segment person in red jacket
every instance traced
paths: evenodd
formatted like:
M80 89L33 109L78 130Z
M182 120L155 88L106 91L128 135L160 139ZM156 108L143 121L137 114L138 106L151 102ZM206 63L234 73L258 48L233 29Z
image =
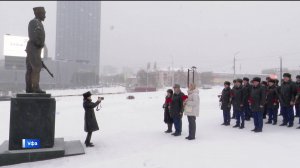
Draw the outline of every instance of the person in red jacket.
M173 119L171 118L170 111L170 105L172 101L173 91L172 89L168 89L167 91L167 95L165 99L165 102L163 106L164 110L164 122L167 124L168 128L165 132L166 133L171 133L172 131Z

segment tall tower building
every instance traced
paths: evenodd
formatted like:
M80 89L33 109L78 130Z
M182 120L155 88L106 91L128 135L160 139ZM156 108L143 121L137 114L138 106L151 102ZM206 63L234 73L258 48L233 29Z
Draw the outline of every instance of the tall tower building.
M98 77L99 75L99 69L100 47L100 15L101 5L99 1L57 1L57 14L56 37L56 60L60 60L66 62L70 65L77 65L68 67L75 70L72 72L77 72L81 69L88 69L87 67L91 68ZM61 72L68 73L61 68L60 66ZM64 79L63 74L61 79Z

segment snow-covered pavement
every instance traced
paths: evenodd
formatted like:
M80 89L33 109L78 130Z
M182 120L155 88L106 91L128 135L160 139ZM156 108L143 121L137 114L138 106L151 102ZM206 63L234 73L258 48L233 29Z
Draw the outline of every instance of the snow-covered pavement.
M96 146L93 148L87 148L85 155L15 165L7 167L26 168L97 168L140 168L144 167L159 168L251 168L269 167L276 168L288 167L295 168L299 166L300 142L300 130L295 129L298 124L298 117L293 128L282 127L270 125L264 125L264 132L256 134L250 131L253 127L253 122L247 122L243 130L222 126L222 113L219 107L217 95L220 93L222 88L218 87L217 88L206 90L200 90L200 116L197 120L197 127L196 140L192 141L186 140L188 129L186 116L183 119L183 135L179 137L174 137L169 134L165 134L166 126L163 122L163 112L162 105L164 101L165 91L152 92L146 93L130 93L110 95L104 95L105 99L102 103L102 109L96 113L100 130L94 133L92 137L92 141ZM56 137L63 137L67 140L75 140L79 139L83 142L86 135L83 129L83 121L84 111L82 107L82 96L73 96L69 97L56 97L57 112L56 121ZM0 143L8 139L9 129L9 121L10 101L5 102L0 102ZM129 95L134 95L136 99L132 100L125 99ZM82 91L73 90L73 94L81 94ZM279 117L279 124L282 118Z

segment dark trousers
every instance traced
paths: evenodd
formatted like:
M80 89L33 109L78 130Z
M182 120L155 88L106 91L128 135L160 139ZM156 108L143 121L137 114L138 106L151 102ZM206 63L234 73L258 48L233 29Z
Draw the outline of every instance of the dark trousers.
M230 119L231 121L230 114L230 109L229 111L223 110L223 115L224 123L226 124L230 124Z
M232 118L234 118L235 120L236 116L236 111L238 111L233 108L233 113Z
M88 132L87 135L85 142L85 144L89 144L91 140L92 134L92 132Z
M244 125L245 118L245 114L243 110L241 111L236 110L236 124L239 125L241 124Z
M182 131L182 118L180 117L173 117L173 120L175 129L175 133L181 133Z
M251 116L252 116L250 107L249 106L249 105L245 106L244 105L245 118L246 120L250 120Z
M263 119L266 119L268 113L267 110L267 106L265 104L264 106L263 110L264 108L263 115Z
M195 138L196 128L196 117L194 116L188 116L187 119L188 117L189 129L189 137L191 138Z
M286 124L293 125L294 119L294 111L293 106L283 106L282 109L283 120L283 124Z
M273 123L271 122L276 123L277 123L278 109L276 108L267 108L268 115L269 119L268 117L268 123Z
M300 117L300 104L296 104L295 106L296 116L299 117ZM299 122L300 124L300 120L299 118Z
M257 111L259 112L253 112L253 116L254 122L255 130L260 130L261 131L263 127L263 112Z

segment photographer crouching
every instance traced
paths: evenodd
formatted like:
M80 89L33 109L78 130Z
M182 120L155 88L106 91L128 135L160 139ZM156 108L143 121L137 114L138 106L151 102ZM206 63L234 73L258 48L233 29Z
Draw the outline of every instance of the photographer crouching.
M86 133L87 131L87 136L85 142L86 147L91 147L95 146L91 142L92 132L99 130L99 129L95 114L94 109L96 107L102 102L100 101L105 99L102 97L98 97L98 99L94 104L92 101L91 96L92 96L91 92L87 92L83 94L84 99L83 100L83 107L85 111L84 122L84 129ZM97 107L97 111L99 110Z

